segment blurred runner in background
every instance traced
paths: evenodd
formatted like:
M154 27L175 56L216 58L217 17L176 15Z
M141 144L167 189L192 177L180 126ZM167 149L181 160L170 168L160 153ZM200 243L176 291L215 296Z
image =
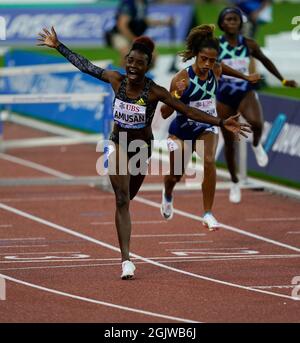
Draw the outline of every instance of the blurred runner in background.
M125 66L125 58L134 39L144 34L146 30L149 26L154 26L173 25L173 19L171 16L165 20L156 20L148 18L148 0L121 0L118 6L116 16L116 24L112 30L106 33L106 40L108 45L118 50L120 54L120 66L124 68Z
M226 64L242 73L247 74L249 70L250 57L253 57L261 62L268 71L281 81L283 86L290 87L297 87L297 83L293 80L285 80L274 64L263 52L255 40L241 35L243 24L243 15L240 9L233 7L222 9L218 19L218 24L220 28L224 33L220 38L220 43L219 62ZM253 131L253 138L252 147L256 158L257 164L261 167L265 167L268 163L268 157L261 143L261 139L264 123L261 105L258 96L249 82L226 76L222 76L219 82L219 86L217 94L217 107L218 115L224 119L228 116L240 112L251 126ZM222 130L225 143L225 156L232 183L229 196L229 200L234 203L239 203L241 200L241 194L237 172L235 157L235 146L234 137L228 132Z

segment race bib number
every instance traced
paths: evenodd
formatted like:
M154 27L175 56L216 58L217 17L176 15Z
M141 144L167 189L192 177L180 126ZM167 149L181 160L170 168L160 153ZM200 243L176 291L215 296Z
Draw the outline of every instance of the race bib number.
M133 104L122 101L118 99L116 99L114 104L113 115L114 116L114 120L123 126L130 127L141 127L145 126L146 122L146 107L137 104Z
M197 101L191 101L189 104L189 106L196 108L206 113L215 117L217 116L216 106L216 102L214 98L212 98L210 99L203 100ZM189 121L193 121L194 120L189 119Z
M223 63L227 65L233 69L238 71L246 75L250 74L249 73L249 65L250 61L249 57L244 57L246 58L227 59L222 60ZM241 79L226 75L225 76L223 73L222 78L229 79L237 81L243 81Z

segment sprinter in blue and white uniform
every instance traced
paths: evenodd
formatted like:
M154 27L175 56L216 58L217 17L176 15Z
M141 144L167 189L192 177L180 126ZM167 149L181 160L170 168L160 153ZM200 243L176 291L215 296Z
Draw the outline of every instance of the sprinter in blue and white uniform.
M180 101L194 108L200 109L208 114L212 117L217 117L216 102L216 96L218 85L218 79L222 73L224 73L247 80L256 81L259 76L247 76L226 66L217 63L219 47L219 40L214 37L214 25L201 25L192 29L189 34L186 41L186 50L180 54L185 62L195 57L194 63L187 68L182 70L175 75L171 83L170 90L174 97L180 99ZM169 131L168 145L170 153L170 174L165 176L164 181L164 188L162 193L161 214L165 219L170 220L173 216L173 190L177 182L179 182L184 173L185 165L178 167L175 160L179 150L181 150L182 160L188 161L188 150L190 154L194 151L201 155L201 151L197 151L196 146L197 141L204 140L204 177L202 185L203 199L203 208L204 212L203 219L204 224L211 230L216 229L219 225L212 213L216 183L216 177L215 156L218 140L218 128L213 125L201 123L190 119L179 111L177 111L177 115L170 124ZM167 105L163 105L161 111L163 118L167 118L173 113L174 109ZM188 144L192 144L192 148L189 151Z
M242 13L238 8L230 7L224 9L220 14L218 20L218 24L224 34L220 39L220 51L218 60L234 69L247 74L249 70L250 56L258 59L266 68L270 72L287 87L296 87L297 83L293 80L285 80L270 59L266 57L256 42L252 39L244 37L240 33L243 23L243 18ZM252 145L258 165L264 168L268 163L268 157L261 143L261 138L263 130L263 115L258 96L251 85L246 81L242 81L232 77L222 76L219 82L219 87L217 95L217 108L219 116L224 119L235 113L240 113L251 125L253 132L253 141ZM225 142L225 156L228 168L231 176L232 184L229 196L229 200L234 203L239 203L241 200L241 192L236 168L234 136L228 132L222 130Z

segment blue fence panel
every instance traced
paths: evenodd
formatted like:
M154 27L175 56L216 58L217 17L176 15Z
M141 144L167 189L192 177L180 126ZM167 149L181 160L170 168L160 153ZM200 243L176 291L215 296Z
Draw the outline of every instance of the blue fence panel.
M250 144L247 144L248 162L248 170L262 173L266 175L300 183L300 101L282 97L262 94L259 95L262 106L265 121L265 125L271 127L273 123L277 126L280 119L281 133L276 133L277 137L268 148L269 163L266 167L262 168L257 165L255 157ZM269 144L268 141L269 136L264 133L262 141L263 144ZM217 161L224 162L223 152ZM283 117L279 115L284 115L285 122L283 126L282 121Z
M40 93L45 94L78 93L107 93L112 94L111 88L108 84L83 73L79 71L75 72L34 74L30 75L5 77L5 82L0 83L0 93L7 94L36 94ZM80 102L53 104L28 104L11 105L10 108L13 111L66 126L82 130L93 132L103 132L105 116L111 116L111 103L112 95L105 102ZM4 60L10 61L10 65L33 65L55 63L62 63L66 61L65 58L28 52L16 51Z
M5 8L1 9L1 16L5 17L7 25L7 34L6 45L27 45L35 45L38 33L45 27L55 27L61 41L67 44L80 45L103 45L105 41L105 32L114 26L116 5L111 6L71 7L35 7ZM175 19L175 42L183 42L190 26L193 14L193 6L189 5L174 5L151 5L149 8L149 16L158 19L165 19L172 15ZM167 26L161 26L156 28L152 27L147 30L146 34L151 36L157 43L169 43L174 40L172 36L172 30Z

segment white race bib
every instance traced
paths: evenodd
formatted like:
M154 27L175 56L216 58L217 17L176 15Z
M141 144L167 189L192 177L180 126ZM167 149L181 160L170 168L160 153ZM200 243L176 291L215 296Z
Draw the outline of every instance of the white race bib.
M211 98L211 99L202 100L198 101L191 101L189 104L190 107L196 108L206 113L215 117L217 117L216 104L215 98Z
M245 57L243 58L227 59L223 59L222 62L226 65L227 65L233 69L238 71L246 75L250 74L249 73L249 65L250 61L249 57ZM241 79L226 75L225 76L223 73L222 78L229 79L236 81L244 81Z
M139 127L145 126L146 122L146 107L138 104L134 104L125 102L118 99L115 99L115 101L113 111L114 120L119 123L127 126L130 127L138 126Z

